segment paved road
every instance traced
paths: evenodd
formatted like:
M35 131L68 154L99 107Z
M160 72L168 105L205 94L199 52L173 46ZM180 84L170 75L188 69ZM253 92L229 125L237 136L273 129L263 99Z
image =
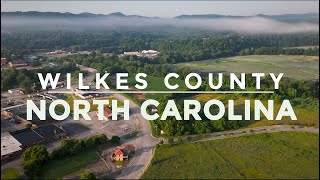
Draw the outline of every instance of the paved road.
M140 112L140 107L135 103L126 97L120 94L113 93L110 91L109 95L113 96L116 99L122 101L129 100L130 112L130 121L137 121L133 123L138 123L140 128L140 132L138 137L130 139L122 139L122 144L133 144L137 147L134 157L130 160L128 165L121 171L115 174L114 178L123 179L138 179L140 176L146 169L148 165L152 158L152 150L155 145L159 142L159 140L151 136L152 132L150 124L148 120L144 119ZM89 72L89 73L84 82L87 83L91 82L95 76L96 71L95 69L86 67L79 65L78 67ZM101 131L101 129L97 130L95 131Z

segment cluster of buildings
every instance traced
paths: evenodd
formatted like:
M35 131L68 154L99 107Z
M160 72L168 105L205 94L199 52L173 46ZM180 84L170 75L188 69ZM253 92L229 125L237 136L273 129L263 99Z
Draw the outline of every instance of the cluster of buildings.
M7 132L1 133L1 162L7 162L17 157L27 148L33 145L45 144L51 142L52 142L58 139L61 139L67 136L66 132L62 127L52 123L50 124L45 125L35 128L28 128L11 132Z
M29 62L28 61L18 60L10 61L6 58L1 58L1 66L6 65L7 63L8 67L13 68L13 67L17 68L20 67L24 67L29 66Z
M121 55L124 56L132 56L143 57L152 59L153 58L159 55L160 53L160 52L153 50L144 50L140 52L137 51L133 52L125 52Z
M10 123L14 123L14 128L6 129L5 132L1 132L1 162L7 162L17 157L27 148L33 145L45 144L66 137L67 135L66 131L60 126L56 124L54 119L49 115L48 111L46 112L47 116L45 121L40 120L36 114L32 114L32 121L27 120L26 105L22 104L20 105L16 105L4 108L1 109L1 121L7 121ZM15 128L16 125L19 128Z
M78 51L75 53L70 52L62 50L54 50L56 51L46 52L45 55L57 55L61 54L59 55L63 54L68 55L77 54L88 55L92 53L91 51Z

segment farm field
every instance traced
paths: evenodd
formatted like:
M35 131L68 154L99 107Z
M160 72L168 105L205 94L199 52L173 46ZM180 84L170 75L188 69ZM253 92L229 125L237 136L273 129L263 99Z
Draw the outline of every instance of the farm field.
M319 178L319 135L310 133L298 132L275 132L269 133L216 140L189 143L173 144L165 144L156 149L154 158L146 172L142 175L142 179L228 179L247 179L251 178L258 179L315 179Z
M179 67L183 66L190 67L193 71L205 73L211 72L216 73L222 72L223 73L233 72L236 73L250 73L254 72L269 73L284 73L284 77L294 78L299 80L304 79L308 80L312 79L316 79L319 75L319 57L313 56L298 56L276 55L253 55L249 56L239 56L227 58L202 61L191 62L178 64L175 66Z
M261 114L261 120L258 121L254 120L254 115L253 111L254 105L253 103L254 99L251 99L251 119L253 119L249 121L245 121L246 123L245 127L255 127L262 126L279 124L300 125L319 127L319 111L315 109L314 110L310 109L303 108L297 107L293 107L295 113L297 117L296 121L291 120L289 117L285 117L280 121L272 120L268 120L263 116L265 115ZM191 97L187 97L186 99L193 99L197 100L202 104L203 104L212 99L216 99L220 100L224 103L227 104L228 99L229 100L234 100L235 102L235 113L238 114L245 116L244 115L245 108L244 104L244 100L250 100L250 98L246 97L242 97L241 95L233 94L199 94ZM281 104L274 101L274 116L276 116L280 107ZM267 101L262 101L266 107ZM228 110L226 107L226 111Z

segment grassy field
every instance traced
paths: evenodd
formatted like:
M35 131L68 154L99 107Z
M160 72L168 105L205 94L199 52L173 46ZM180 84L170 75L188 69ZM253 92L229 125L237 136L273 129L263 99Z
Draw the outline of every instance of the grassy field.
M274 55L253 55L251 56L239 56L227 58L213 60L199 61L184 63L182 63L175 66L179 67L183 66L190 67L193 71L200 72L220 72L249 73L255 72L268 73L284 73L284 77L288 77L298 79L316 79L319 74L319 57L313 56L296 56Z
M17 169L13 168L6 168L8 169L3 169L5 170L1 171L1 179L5 179L3 180L10 179L21 179L21 175L19 171Z
M141 178L144 179L228 179L247 179L251 178L258 179L268 178L275 179L319 179L319 135L315 134L299 132L276 132L249 136L236 137L228 139L224 139L191 143L185 143L173 145L166 144L161 146L156 150L154 158L151 164Z
M147 76L146 80L148 83L148 87L144 90L147 91L166 91L170 90L164 85L164 77L161 77ZM176 84L180 85L179 86L179 88L177 88L177 92L178 90L182 90L186 87L183 80L173 78L168 82L173 85ZM165 95L163 94L144 94L145 98L150 99L157 99ZM131 75L128 80L129 84L129 87L134 87L136 83L134 75L133 78Z
M95 147L84 152L81 152L73 156L67 157L60 160L53 160L43 166L41 170L42 174L41 173L41 178L46 179L53 179L62 178L63 176L68 175L75 172L80 170L87 165L96 161L99 160L99 159L96 153L97 149Z
M288 117L284 117L281 121L271 120L273 121L267 120L261 113L261 120L258 121L254 120L254 114L253 110L254 106L253 101L254 103L254 99L251 99L251 121L246 121L248 127L253 127L278 124L302 125L310 126L319 127L319 111L313 110L304 109L304 108L293 107L295 113L297 117L297 121L293 121ZM250 100L250 98L246 97L241 97L240 95L232 94L234 95L226 94L199 94L185 99L194 99L200 101L202 105L203 104L212 99L216 99L221 100L226 105L228 100L235 100L235 112L236 114L240 114L244 116L245 107L244 104L244 100ZM276 116L281 105L282 104L274 102L274 116ZM267 105L267 101L263 101L264 104ZM227 110L226 108L226 112L227 114Z

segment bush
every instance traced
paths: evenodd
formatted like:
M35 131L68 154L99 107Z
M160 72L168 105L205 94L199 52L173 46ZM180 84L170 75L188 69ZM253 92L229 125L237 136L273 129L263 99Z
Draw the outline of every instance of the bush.
M80 176L80 180L95 180L96 178L96 176L92 173L87 171L83 171Z
M168 143L172 144L174 142L174 138L170 137L168 139Z

